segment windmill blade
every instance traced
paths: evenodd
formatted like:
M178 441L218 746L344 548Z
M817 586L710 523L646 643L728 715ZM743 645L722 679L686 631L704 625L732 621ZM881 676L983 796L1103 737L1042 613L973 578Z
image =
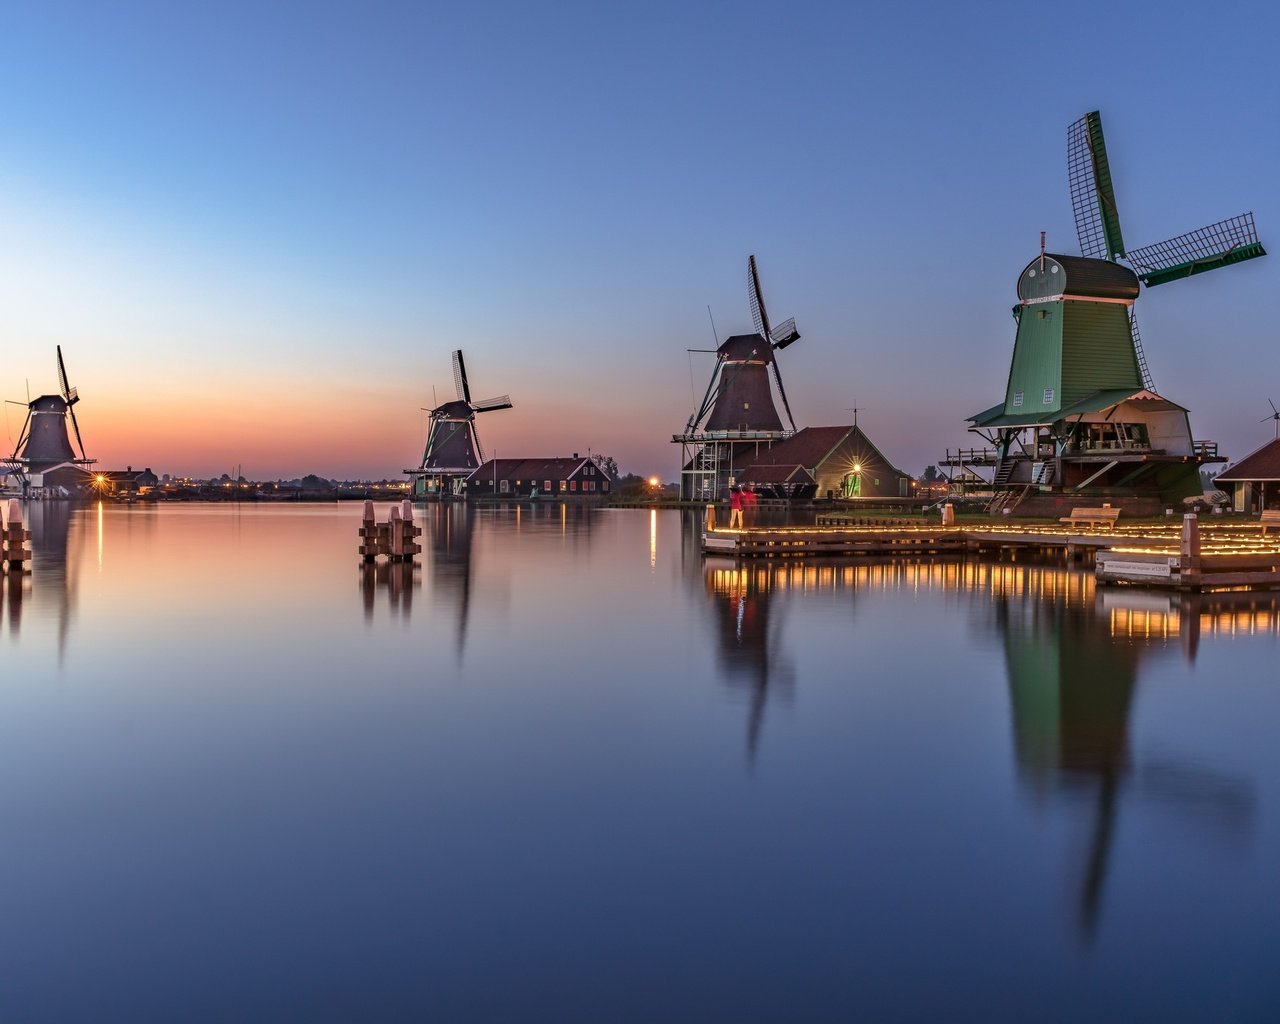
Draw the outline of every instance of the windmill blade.
M471 407L474 412L481 412L512 408L513 404L509 395L504 395L495 398L491 398L477 401L471 404Z
M31 421L31 414L30 407L28 407L28 412L18 441L14 449L12 457L15 458L19 457L19 453L22 449L28 437L28 433Z
M1087 114L1068 128L1068 174L1070 194L1081 252L1086 257L1112 260L1125 254L1099 111Z
M1276 418L1280 418L1280 409L1277 408L1272 400L1268 399L1269 404L1273 411L1273 413Z
M471 401L464 360L461 350L454 350L453 355L453 368L455 385L459 399L469 404Z
M75 414L71 404L69 402L68 408L78 447L80 448L82 459L87 461L87 456L82 441Z
M796 430L795 424L784 389L777 361L771 359L771 364L776 384L785 410L793 432Z
M68 406L73 406L79 399L77 389L69 385L68 379L60 346L56 347L59 380L61 393Z
M1128 258L1139 278L1149 287L1266 255L1257 235L1253 214L1248 212L1158 243L1131 251Z
M693 433L701 424L703 420L710 412L719 394L722 384L722 368L724 361L724 355L719 355L702 402L698 409L690 418L686 425L686 433Z
M770 338L770 328L767 313L760 285L755 255L751 254L748 260L748 291L753 323L758 334L768 339Z
M800 338L794 318L790 318L774 328L769 335L769 339L775 349L783 349Z
M483 465L486 460L479 437L474 425L474 420L467 424L470 426L477 456L478 461L478 465Z
M1129 310L1129 319L1134 348L1143 383L1143 387L1147 390L1155 392L1153 381L1145 355L1139 330L1136 320L1136 310L1131 306Z

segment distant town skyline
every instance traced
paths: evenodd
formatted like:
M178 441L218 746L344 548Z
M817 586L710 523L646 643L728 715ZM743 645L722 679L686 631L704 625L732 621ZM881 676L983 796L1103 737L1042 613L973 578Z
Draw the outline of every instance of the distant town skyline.
M450 351L464 349L476 395L510 393L515 407L479 421L487 455L551 456L591 450L615 457L622 472L677 478L680 433L711 375L712 315L719 338L751 330L745 278L746 255L757 254L771 314L795 317L802 336L779 360L798 426L858 422L896 465L917 475L949 447L971 444L964 418L1001 398L1012 351L1015 280L1047 231L1049 251L1077 252L1065 170L1065 128L1087 110L1101 109L1127 241L1141 245L1252 210L1269 257L1142 295L1136 305L1156 388L1190 409L1193 431L1238 459L1273 437L1268 398L1280 399L1280 361L1266 303L1280 281L1280 144L1276 138L1280 14L1253 4L1087 4L1071 13L1004 3L972 8L658 4L612 10L584 4L465 7L224 4L208 9L77 4L31 6L8 14L0 73L0 326L7 350L0 399L56 392L55 345L63 346L87 453L102 464L213 478L240 464L249 478L394 478L421 458L432 397L452 394ZM7 404L7 444L16 442L25 410Z

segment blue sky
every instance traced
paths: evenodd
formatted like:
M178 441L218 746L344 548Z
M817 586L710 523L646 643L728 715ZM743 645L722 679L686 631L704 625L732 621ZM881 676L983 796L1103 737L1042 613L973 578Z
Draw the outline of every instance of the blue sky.
M712 365L685 349L710 347L709 304L721 335L749 328L744 260L755 251L774 318L795 315L804 338L781 355L788 394L800 425L847 422L849 405L888 455L912 473L967 439L964 418L1000 398L1012 349L1015 278L1047 230L1050 250L1076 251L1065 177L1065 126L1087 110L1102 109L1126 241L1136 246L1253 209L1265 244L1280 251L1278 20L1263 4L887 5L864 9L834 4L469 5L218 4L214 6L19 4L7 12L0 53L0 324L5 340L4 398L53 388L53 345L61 344L84 400L78 409L90 455L177 472L219 473L238 463L257 476L395 474L420 457L424 406L450 391L449 351L464 348L477 395L510 392L516 408L481 417L482 440L505 455L608 451L627 469L675 478L678 450L669 443L700 397ZM1144 293L1137 308L1157 388L1192 411L1193 431L1239 457L1271 436L1266 398L1280 399L1275 333L1268 316L1280 255Z

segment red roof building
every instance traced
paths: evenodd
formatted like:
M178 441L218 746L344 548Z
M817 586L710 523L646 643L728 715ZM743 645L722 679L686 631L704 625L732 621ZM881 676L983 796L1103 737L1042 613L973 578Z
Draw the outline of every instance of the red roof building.
M1280 439L1275 439L1243 458L1216 477L1215 484L1232 495L1234 508L1236 512L1248 513L1280 508Z

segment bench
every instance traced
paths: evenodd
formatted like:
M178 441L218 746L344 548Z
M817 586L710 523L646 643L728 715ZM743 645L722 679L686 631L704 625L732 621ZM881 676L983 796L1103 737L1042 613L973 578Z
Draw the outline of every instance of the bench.
M1275 510L1267 510L1262 512L1260 518L1260 524L1264 537L1269 529L1280 529L1280 509Z
M1074 508L1068 517L1061 517L1059 522L1074 525L1086 525L1113 528L1121 509L1105 506L1100 508L1094 508L1080 507Z

